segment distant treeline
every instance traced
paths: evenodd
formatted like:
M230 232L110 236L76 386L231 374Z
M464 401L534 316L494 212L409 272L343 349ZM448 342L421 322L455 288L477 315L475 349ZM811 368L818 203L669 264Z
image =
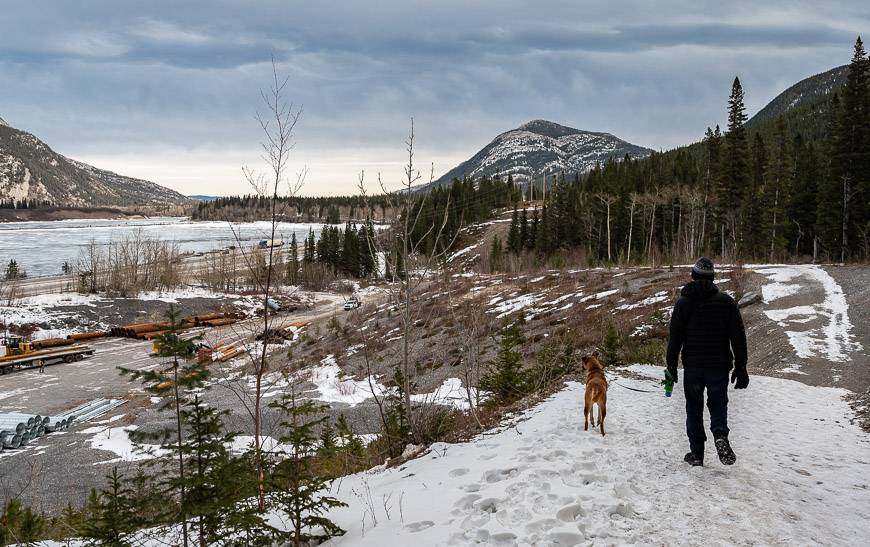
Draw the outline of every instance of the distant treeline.
M505 245L492 245L518 255L529 252L546 259L569 249L585 251L589 261L686 261L701 253L731 260L754 260L807 259L815 255L820 260L868 260L870 254L870 64L859 37L845 85L829 99L807 105L750 128L745 127L744 93L739 80L735 78L728 104L728 129L708 129L702 143L638 159L629 158L599 166L583 176L552 178L544 206L518 207Z
M410 215L398 215L382 234L377 234L371 219L359 224L348 221L342 231L338 226L325 227L316 241L312 230L303 243L301 262L297 264L297 243L294 235L289 248L290 272L303 272L307 264L319 263L328 267L333 274L361 278L380 276L404 275L400 249L404 232L404 221L408 222L411 243L419 252L427 254L446 251L463 226L490 218L494 210L508 206L519 198L519 191L511 180L502 180L497 176L492 179L485 177L475 182L470 178L455 181L452 185L413 195ZM378 271L378 252L383 255L383 271ZM295 280L295 273L290 273L289 277ZM391 205L398 210L401 205ZM391 199L403 199L394 195ZM397 270L392 272L390 264Z
M11 199L4 199L0 200L0 209L16 209L16 210L45 208L54 207L51 201L47 200L27 199L18 200L10 198Z
M340 224L350 220L362 221L366 219L371 219L376 222L384 222L394 218L396 213L390 197L382 195L368 196L304 197L278 197L278 220L293 222L304 222ZM244 222L271 220L271 198L266 196L252 195L220 197L212 201L198 203L192 214L194 220Z

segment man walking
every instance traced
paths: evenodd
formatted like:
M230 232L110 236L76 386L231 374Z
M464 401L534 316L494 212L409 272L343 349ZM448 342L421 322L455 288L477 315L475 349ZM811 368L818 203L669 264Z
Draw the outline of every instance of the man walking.
M727 412L729 371L734 368L731 380L737 389L745 389L748 385L746 336L740 312L734 299L719 290L713 282L715 274L713 261L701 256L692 268L692 281L683 287L680 297L675 305L670 324L670 334L667 351L667 369L675 383L678 377L678 359L682 351L683 377L687 416L686 425L690 449L683 459L692 466L703 466L706 437L703 419L704 391L707 390L707 404L710 414L710 427L719 459L724 465L732 465L737 460L728 440Z

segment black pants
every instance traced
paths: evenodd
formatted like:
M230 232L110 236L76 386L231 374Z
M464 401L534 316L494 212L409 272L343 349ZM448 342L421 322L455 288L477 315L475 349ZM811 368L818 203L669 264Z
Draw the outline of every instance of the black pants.
M684 369L683 378L687 414L686 427L691 451L696 454L703 455L706 437L703 419L704 390L707 389L707 404L710 414L710 428L715 438L728 435L727 414L729 370L720 368L711 369L699 368Z

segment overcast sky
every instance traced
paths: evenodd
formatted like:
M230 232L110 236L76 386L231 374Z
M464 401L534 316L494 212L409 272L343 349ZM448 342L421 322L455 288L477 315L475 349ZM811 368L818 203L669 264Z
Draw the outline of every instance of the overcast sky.
M750 115L795 81L848 62L856 35L870 28L866 2L738 2L664 1L620 2L477 0L253 1L0 0L0 116L13 126L30 131L64 154L122 174L149 179L191 195L247 193L240 167L259 167L259 128L253 116L260 105L259 88L268 85L272 55L289 80L288 97L304 108L292 161L294 170L308 165L307 194L352 193L360 170L373 182L379 171L390 186L399 183L410 116L415 118L419 161L433 164L437 177L474 153L497 134L539 117L582 129L609 132L636 144L662 150L699 139L707 125L723 123L725 102L735 74L743 80Z

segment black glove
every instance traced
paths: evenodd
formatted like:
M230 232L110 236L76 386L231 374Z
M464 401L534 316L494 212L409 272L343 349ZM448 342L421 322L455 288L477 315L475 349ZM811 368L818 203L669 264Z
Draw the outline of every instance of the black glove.
M668 367L667 370L670 374L673 380L674 384L678 384L678 372L676 367L672 368Z
M743 369L735 369L732 374L731 378L731 382L735 384L734 387L736 389L746 389L749 384L749 376L747 371L744 367Z

